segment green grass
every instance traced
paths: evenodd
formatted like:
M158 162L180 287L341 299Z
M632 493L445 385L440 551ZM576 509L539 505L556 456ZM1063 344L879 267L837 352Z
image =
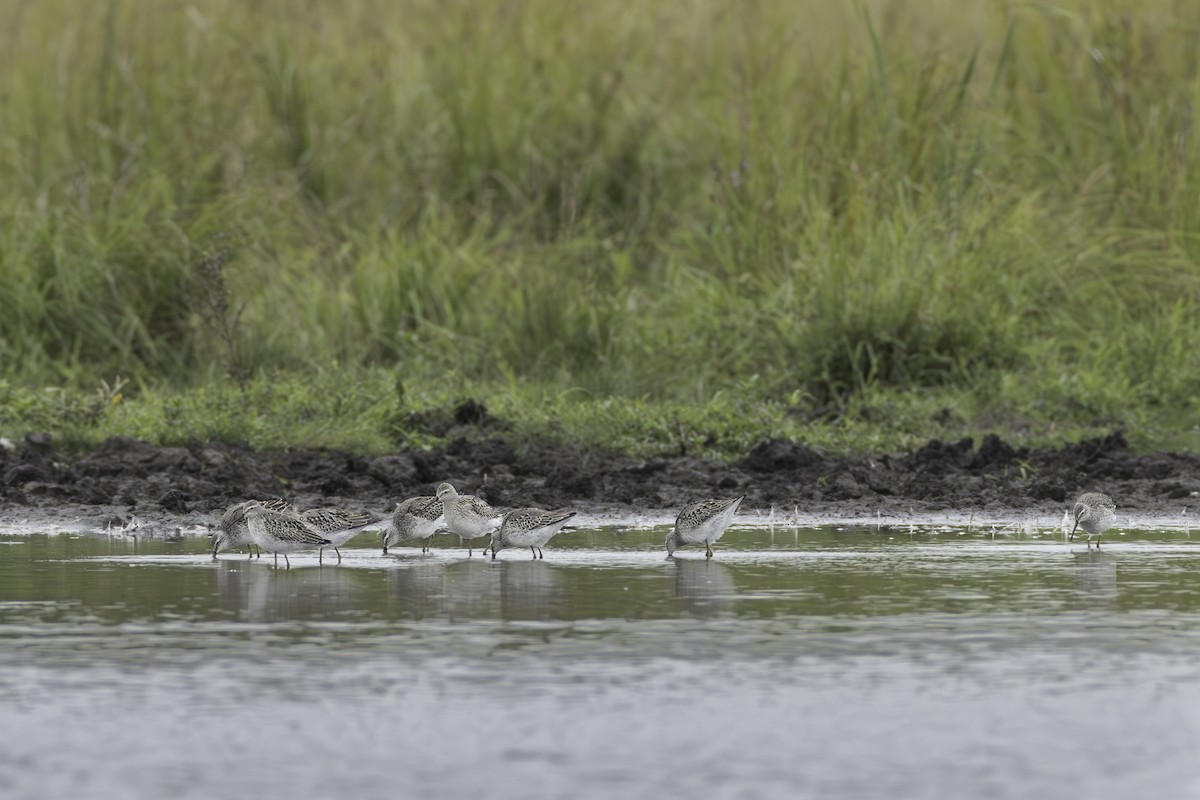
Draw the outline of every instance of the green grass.
M386 369L333 368L257 375L240 386L230 382L139 390L120 380L104 381L89 392L58 386L32 388L0 380L0 434L17 443L25 431L50 431L57 446L68 453L86 451L111 436L132 436L169 446L220 440L267 450L334 448L369 454L436 447L458 438L502 437L519 447L557 443L586 455L622 453L641 458L684 455L736 461L765 437L802 441L826 454L895 452L920 447L930 436L949 441L996 432L1018 445L1059 444L1105 433L1114 428L1134 431L1133 442L1143 448L1200 449L1200 428L1181 429L1158 417L1125 415L1076 424L1043 417L1038 407L1003 413L958 391L877 392L813 412L808 405L765 399L755 379L718 391L703 403L591 394L579 389L561 390L520 381L418 380ZM489 415L482 424L458 424L455 409L468 400L484 400Z
M553 435L641 452L733 452L770 434L842 449L892 447L927 436L989 431L1041 442L1122 426L1142 445L1192 446L1200 372L1200 135L1198 131L1200 6L1171 0L1068 2L1056 5L761 0L734 8L723 0L670 0L631 9L626 2L362 0L298 7L284 0L0 2L0 374L8 396L0 433L41 426L80 444L115 431L166 441L220 436L264 446L331 445L377 450L427 439L397 430L397 415L477 396L526 435ZM114 375L126 376L121 403L101 402Z

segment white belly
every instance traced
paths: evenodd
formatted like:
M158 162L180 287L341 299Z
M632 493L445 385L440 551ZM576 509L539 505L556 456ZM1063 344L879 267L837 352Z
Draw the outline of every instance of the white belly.
M726 530L737 510L737 503L719 515L709 520L692 530L681 534L681 538L685 544L696 545L710 545L720 539Z

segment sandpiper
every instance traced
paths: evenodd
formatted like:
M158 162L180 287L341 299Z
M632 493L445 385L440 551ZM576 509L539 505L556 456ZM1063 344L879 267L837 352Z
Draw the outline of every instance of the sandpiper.
M535 559L544 557L540 549L559 532L569 519L575 516L576 512L553 512L535 508L521 508L508 513L499 529L492 537L490 547L495 560L497 551L506 547L529 547Z
M1112 527L1115 520L1115 505L1113 500L1105 494L1092 492L1081 495L1076 501L1072 510L1074 522L1069 539L1073 540L1076 530L1081 528L1088 534L1087 545L1090 550L1092 537L1097 536L1096 543L1098 550L1100 545L1099 536L1105 531Z
M666 538L665 542L668 558L673 558L674 551L683 546L705 544L707 558L713 558L712 544L722 536L745 496L741 496L733 499L709 499L687 505L679 512L674 529Z
M255 557L253 543L250 537L245 515L245 502L230 506L222 516L215 531L211 534L213 542L213 559L215 560L219 552L243 545L248 547L248 558ZM288 507L287 501L280 499L265 500L261 504L270 510L281 511Z
M245 504L245 515L250 537L259 548L274 553L276 566L278 554L284 554L286 566L290 569L287 553L325 547L331 545L331 541L297 516L289 512L269 510L256 501L250 501Z
M460 495L450 483L442 483L437 487L436 496L442 503L447 527L451 533L458 535L468 546L469 556L473 555L473 549L468 541L490 534L502 523L503 515L480 498L472 495Z
M429 541L438 528L438 523L443 521L443 504L436 496L419 496L406 499L398 503L392 517L391 524L381 531L381 539L384 555L388 554L388 546L412 539L420 540L422 544L421 553L427 553L429 548Z
M334 549L340 564L341 558L338 548L366 528L379 522L373 515L349 512L338 508L323 507L300 512L299 518L326 537L331 542L328 546ZM323 547L319 556L319 562L323 561Z

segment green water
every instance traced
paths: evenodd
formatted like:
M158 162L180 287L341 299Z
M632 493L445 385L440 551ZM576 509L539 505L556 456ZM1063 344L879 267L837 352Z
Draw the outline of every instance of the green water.
M1200 546L1183 531L1114 531L1098 553L1049 533L991 538L976 531L746 528L730 530L710 562L694 550L665 561L662 531L613 528L563 533L537 562L513 549L492 562L440 541L428 557L409 547L382 556L367 533L344 549L342 565L300 553L288 569L232 552L213 562L202 537L167 541L66 534L0 537L0 696L6 697L0 728L17 732L0 758L0 790L7 796L329 796L514 797L543 796L868 797L1191 796L1200 794L1193 744L1200 727Z

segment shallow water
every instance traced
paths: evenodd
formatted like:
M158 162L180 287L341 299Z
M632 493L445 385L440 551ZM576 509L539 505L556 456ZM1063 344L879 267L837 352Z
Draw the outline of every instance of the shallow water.
M0 753L0 795L7 797L600 797L1200 797L1200 766L1193 752L1200 724L1200 542L1181 529L1107 534L1100 553L1046 534L997 536L963 529L817 528L731 529L711 562L690 548L672 563L662 557L663 528L565 532L537 562L512 549L493 563L443 544L427 557L407 547L382 557L366 534L344 549L341 566L297 554L289 571L231 552L212 562L201 537L163 541L76 534L0 536L0 727L9 734Z

